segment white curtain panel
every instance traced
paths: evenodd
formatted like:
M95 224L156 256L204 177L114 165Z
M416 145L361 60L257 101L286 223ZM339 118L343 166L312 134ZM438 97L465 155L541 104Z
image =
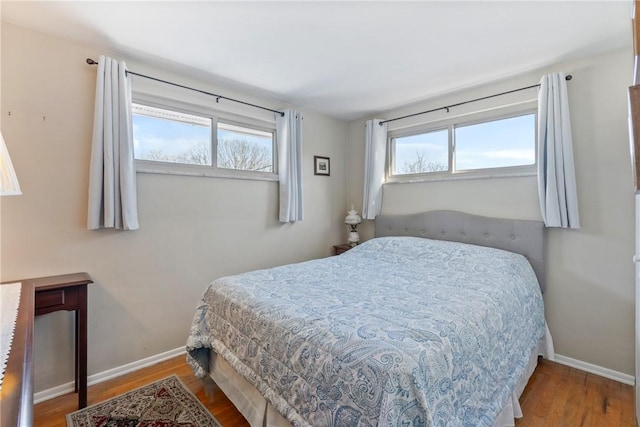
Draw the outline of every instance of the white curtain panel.
M88 229L108 228L134 230L138 228L136 180L133 145L131 107L131 91L130 82L127 77L125 63L104 56L100 56L97 72L92 149L90 169L88 217Z
M284 223L303 220L303 196L302 173L302 115L295 111L288 109L284 111L284 117L280 113L275 113L278 156L279 186L279 221Z
M571 131L569 107L566 82L564 73L553 73L541 78L538 102L538 180L539 198L542 216L546 227L579 228L579 216Z
M373 120L368 120L365 125L365 171L364 182L363 215L364 219L374 219L381 212L382 198L382 186L384 181L385 171L386 148L387 134L387 123L380 124L380 120L375 119Z

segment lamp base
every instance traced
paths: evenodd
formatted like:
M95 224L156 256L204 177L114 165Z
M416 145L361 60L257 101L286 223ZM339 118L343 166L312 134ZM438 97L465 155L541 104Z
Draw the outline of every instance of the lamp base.
M349 232L349 235L348 242L352 247L357 245L360 240L359 233L356 231L353 230Z

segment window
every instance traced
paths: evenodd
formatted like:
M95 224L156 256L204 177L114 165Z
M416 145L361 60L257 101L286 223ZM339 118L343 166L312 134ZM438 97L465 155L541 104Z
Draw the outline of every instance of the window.
M460 174L475 176L484 176L498 174L521 173L534 172L535 166L536 128L536 113L528 111L497 118L492 118L471 122L454 119L438 126L424 127L389 132L389 165L388 176L390 181L403 181L414 176L427 178L431 176L445 177Z
M535 114L522 115L524 116L513 117L469 125L463 125L454 128L456 170L468 170L511 167L531 165L535 165L535 133L536 129Z
M135 158L141 160L198 165L212 165L211 137L212 133L212 119L184 113L137 104L132 104L134 147Z
M208 175L253 178L269 176L275 179L275 130L260 124L254 124L247 118L247 123L241 122L242 118L230 120L203 113L149 105L133 102L132 107L134 150L135 157L144 170L192 173Z
M392 139L394 158L392 165L392 174L394 175L423 173L448 171L449 167L449 163L448 148L449 144L448 129L441 129Z
M218 126L217 165L220 168L246 170L265 172L274 172L273 167L273 133L220 122Z

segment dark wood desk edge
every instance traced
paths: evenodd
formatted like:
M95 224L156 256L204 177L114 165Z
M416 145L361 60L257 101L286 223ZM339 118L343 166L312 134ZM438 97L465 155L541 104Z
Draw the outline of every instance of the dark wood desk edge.
M2 390L0 390L0 426L5 427L24 426L29 427L33 426L33 360L32 356L33 344L34 304L34 286L26 282L22 282L20 301L15 330L10 353L8 358ZM7 384L8 379L15 380L15 384Z
M93 281L87 272L82 272L80 273L76 273L42 277L26 279L22 280L23 283L31 283L37 291L77 285L93 283Z

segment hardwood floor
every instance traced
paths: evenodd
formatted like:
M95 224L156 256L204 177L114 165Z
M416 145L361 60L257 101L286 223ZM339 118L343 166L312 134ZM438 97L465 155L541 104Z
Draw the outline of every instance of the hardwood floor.
M516 427L543 426L565 426L569 427L588 426L598 427L635 426L633 402L633 387L541 359L539 365L524 391L520 400L524 416L516 422ZM249 425L222 392L206 385L194 377L183 355L124 376L89 387L87 404L91 405L173 374L177 374L220 422L225 427L241 427ZM34 423L35 427L66 426L65 415L77 409L77 394L68 394L35 405Z
M524 417L516 422L516 427L543 426L563 426L572 427L582 426L605 427L624 426L635 427L634 395L632 386L627 385L566 366L544 360L541 360L520 399Z
M224 427L244 427L249 425L243 417L220 390L210 385L206 385L194 376L183 355L123 376L91 386L88 391L88 405L92 405L173 374L177 375L180 379L201 401ZM66 414L77 410L77 394L71 393L34 405L34 427L66 427Z

